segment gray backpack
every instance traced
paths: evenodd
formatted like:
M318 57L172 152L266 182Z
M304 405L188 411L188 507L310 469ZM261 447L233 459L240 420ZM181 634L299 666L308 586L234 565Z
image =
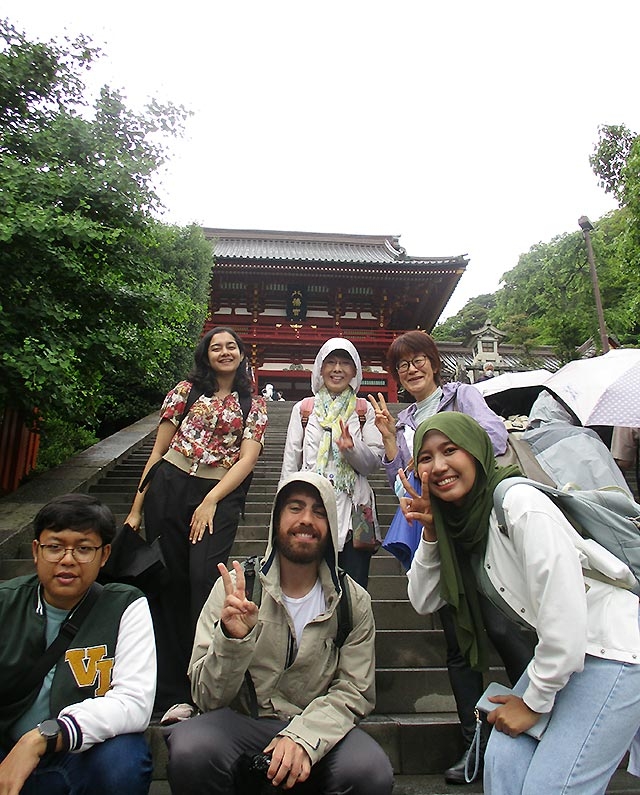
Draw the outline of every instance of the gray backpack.
M560 510L581 536L592 539L606 549L629 567L635 577L636 583L630 590L640 597L640 506L626 494L616 489L602 489L586 491L564 491L523 477L505 478L494 490L494 507L501 532L508 534L503 506L504 497L508 489L515 484L522 483L533 486L548 496ZM618 586L629 587L617 581L609 581Z

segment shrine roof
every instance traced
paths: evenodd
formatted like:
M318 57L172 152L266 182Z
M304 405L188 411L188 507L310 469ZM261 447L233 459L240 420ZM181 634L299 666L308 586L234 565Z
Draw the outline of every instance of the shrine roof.
M440 257L419 257L409 256L399 242L399 235L356 235L350 234L224 229L203 227L204 236L213 242L214 256L220 259L235 260L289 261L314 263L324 262L365 265L369 264L440 267L447 269L464 269L468 261L465 255Z

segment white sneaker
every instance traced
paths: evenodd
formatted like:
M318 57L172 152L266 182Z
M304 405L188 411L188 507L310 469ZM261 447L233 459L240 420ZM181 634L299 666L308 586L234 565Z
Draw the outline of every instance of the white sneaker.
M196 709L193 705L185 703L179 703L170 707L161 718L160 723L162 725L170 725L190 718L196 713Z

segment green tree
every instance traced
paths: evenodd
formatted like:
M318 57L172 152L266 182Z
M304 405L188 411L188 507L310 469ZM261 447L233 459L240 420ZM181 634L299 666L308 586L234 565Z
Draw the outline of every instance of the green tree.
M563 360L576 357L576 348L590 337L599 340L598 326L593 289L587 260L585 243L581 231L555 237L551 242L537 244L519 258L518 265L503 276L503 287L496 295L496 308L493 320L499 328L510 333L509 341L526 347L541 344L554 346ZM637 283L629 283L619 249L620 234L626 225L625 214L619 210L598 221L592 237L606 322L609 331L626 343L633 343L636 324L631 312L637 292ZM528 329L529 343L513 334L512 327L519 317Z
M473 332L482 327L488 319L492 317L492 311L495 306L495 294L485 294L470 299L458 313L435 327L432 333L434 339L465 342Z
M153 177L165 161L164 139L180 132L187 115L183 108L152 103L140 114L127 109L121 94L104 86L92 110L85 105L83 73L100 53L85 36L66 42L30 42L6 20L0 22L0 337L0 405L9 405L28 414L37 406L41 416L96 428L141 416L140 409L156 399L176 375L184 372L186 351L192 349L205 316L211 253L200 229L166 227L155 219L160 202L153 188Z
M624 201L625 187L625 173L632 148L637 135L629 130L625 125L605 125L600 127L598 131L599 139L589 160L591 167L600 180L600 185L607 193L611 193L620 201Z

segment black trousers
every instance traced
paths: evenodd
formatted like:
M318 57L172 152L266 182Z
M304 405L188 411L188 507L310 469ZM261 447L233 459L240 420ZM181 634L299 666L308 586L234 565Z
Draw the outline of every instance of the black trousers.
M149 541L159 537L169 575L167 584L160 592L149 599L156 640L158 668L158 682L156 694L156 709L165 710L173 704L191 701L187 669L191 654L196 624L202 608L219 574L216 564L227 563L245 501L245 492L239 487L217 504L213 525L213 534L206 532L201 540L193 545L189 540L189 525L194 510L218 481L194 477L165 462L157 470L145 498L145 532Z
M208 712L173 726L167 740L169 749L168 777L173 795L251 795L239 790L236 778L238 761L242 754L255 755L263 750L287 722L272 718L255 719L239 714L228 708ZM361 729L354 728L321 759L312 767L310 779L286 791L303 795L391 795L393 784L393 772L389 759L377 742Z
M338 565L359 584L367 590L369 573L370 563L373 552L365 549L355 549L351 538L348 538L345 542L343 549L338 555Z
M447 649L447 668L465 743L469 744L473 738L475 727L475 705L485 689L484 678L481 672L473 670L459 648L453 617L453 609L448 605L444 605L438 612L445 636ZM487 633L503 662L508 677L512 685L516 683L532 658L537 640L534 630L525 630L510 620L483 595L478 594L481 609Z

